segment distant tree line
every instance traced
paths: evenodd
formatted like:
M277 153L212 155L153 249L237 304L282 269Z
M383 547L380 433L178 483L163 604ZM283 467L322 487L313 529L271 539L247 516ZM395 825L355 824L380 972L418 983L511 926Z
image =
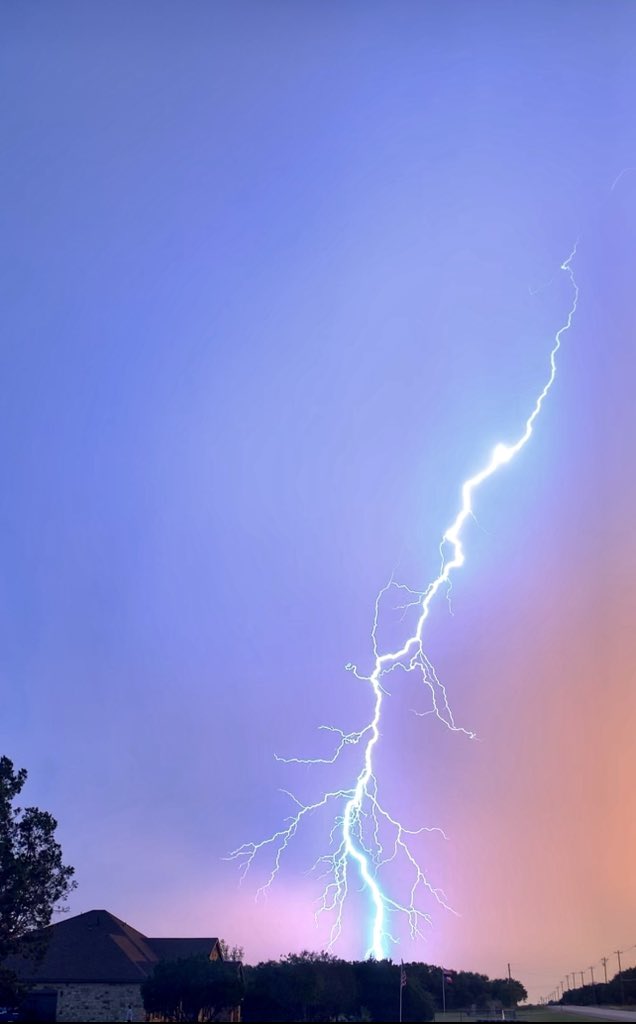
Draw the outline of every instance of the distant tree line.
M226 1019L228 1009L242 1002L242 1017L245 1022L298 1021L398 1021L400 994L400 966L387 960L348 962L327 953L302 952L246 968L237 961L210 961L201 956L157 964L141 987L146 1011L159 1019L181 1021ZM446 1009L473 1009L487 1011L494 1005L511 1007L528 996L524 988L517 980L496 979L470 972L445 971ZM403 1021L432 1021L442 1006L442 968L420 963L404 964L405 982L402 992Z
M608 983L588 984L575 989L571 989L564 992L561 1003L571 1005L636 1005L636 968L632 968L615 975Z
M370 960L349 962L328 954L304 952L244 968L245 990L243 1016L244 1022L271 1021L318 1021L341 1020L398 1021L400 986L400 965L391 962ZM514 1006L527 997L526 989L516 980L500 979L492 980L480 973L445 971L446 1009L473 1008L485 1010L495 1002L505 1007ZM431 1021L442 1006L442 968L420 963L404 964L406 983L402 991L404 1021Z

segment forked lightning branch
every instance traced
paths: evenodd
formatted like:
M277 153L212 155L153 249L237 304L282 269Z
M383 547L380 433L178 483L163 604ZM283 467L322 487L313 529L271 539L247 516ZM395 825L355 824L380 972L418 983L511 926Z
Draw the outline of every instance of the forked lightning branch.
M459 512L444 532L440 546L442 560L438 576L419 594L392 580L377 594L371 637L374 664L370 675L361 675L353 665L346 666L368 685L372 703L371 716L359 731L346 733L334 725L320 726L334 736L333 752L328 758L278 758L289 763L319 765L335 764L347 747L359 749L359 773L341 788L324 792L312 803L302 803L289 793L293 811L278 831L260 841L244 843L229 856L242 862L243 877L257 857L269 857L268 877L257 893L264 893L277 878L287 848L311 815L327 807L333 811L332 825L314 865L321 879L322 891L318 899L317 917L330 916L330 949L341 935L349 891L362 885L369 901L370 913L366 955L385 959L394 940L390 923L398 916L407 920L412 939L422 935L423 926L431 923L430 911L437 905L454 913L444 892L430 879L413 851L415 837L428 833L445 833L438 827L409 828L393 816L380 798L381 782L374 768L374 757L379 740L385 690L382 679L389 673L416 673L426 689L430 703L430 711L447 729L474 738L473 733L456 725L446 691L425 651L425 627L432 603L466 560L462 538L464 527L473 514L477 490L526 446L557 375L557 353L576 313L579 291L572 268L577 245L560 267L568 275L573 295L567 317L556 333L549 357L549 374L516 441L496 444L481 469L462 484ZM392 591L399 591L410 607L418 608L418 620L411 634L397 650L380 650L378 631L383 601ZM390 892L385 881L388 864L400 863L400 877L405 879L402 893Z

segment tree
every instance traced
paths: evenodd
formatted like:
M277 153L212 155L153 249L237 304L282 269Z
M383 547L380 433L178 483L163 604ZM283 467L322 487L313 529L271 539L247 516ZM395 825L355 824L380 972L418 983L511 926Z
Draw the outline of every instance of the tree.
M510 1008L514 1007L520 1002L527 999L527 992L523 985L515 979L495 979L491 983L492 998L500 1002L505 1007Z
M360 1002L367 1010L374 1021L394 1021L398 1020L400 988L400 965L394 964L389 960L377 961L371 959L355 963L354 968L357 980ZM424 965L406 963L404 967L406 978L406 984L403 990L403 1021L432 1021L435 1015L435 1003L428 990L427 981L428 970Z
M213 1020L221 1012L240 1003L243 996L243 983L239 965L218 961L211 961L203 955L172 961L161 961L155 967L151 975L142 983L141 990L146 1012L170 1021L195 1021L201 1019Z
M319 953L304 951L299 954L290 954L277 961L264 962L246 969L246 994L243 1017L247 1021L307 1021L344 1020L357 1013L358 1003L354 965L323 951Z
M345 1018L357 1008L357 985L353 969L353 965L325 951L319 953L304 951L300 954L290 954L282 958L281 967L288 980L287 988L291 990L298 1005L291 1018L315 1021L334 1020L341 1017Z
M221 938L219 940L219 944L224 961L235 961L242 962L244 955L244 947L236 945L230 947L228 943L225 939Z
M294 1016L294 1006L299 995L292 984L289 974L278 961L260 962L256 967L245 967L246 992L242 1016L245 1021L261 1022L294 1020L299 1018Z
M61 847L55 838L57 822L51 814L34 807L14 807L14 802L21 792L27 779L27 772L23 769L16 771L11 760L4 755L0 760L0 964L13 954L34 955L42 942L42 929L50 924L54 911L62 909L67 898L77 883L73 880L74 868L63 864ZM4 987L10 986L15 978L4 971L1 981Z

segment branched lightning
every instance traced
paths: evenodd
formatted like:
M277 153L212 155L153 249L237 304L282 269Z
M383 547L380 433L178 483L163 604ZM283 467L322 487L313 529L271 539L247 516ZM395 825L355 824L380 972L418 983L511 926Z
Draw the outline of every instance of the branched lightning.
M481 485L518 454L532 436L534 426L556 378L558 353L565 333L570 328L577 309L579 290L572 268L577 245L559 268L567 274L574 294L566 319L555 335L549 359L550 373L516 442L496 444L484 466L462 484L460 510L445 531L440 544L441 565L437 577L420 593L390 579L376 597L371 637L374 664L370 675L361 674L353 663L346 668L372 689L372 716L361 730L348 732L328 724L319 727L337 739L331 756L317 758L277 757L286 764L335 765L347 747L360 748L361 767L352 786L324 793L315 803L303 803L287 792L295 807L282 828L260 842L244 843L228 856L242 862L242 878L259 855L269 852L272 858L270 873L256 895L266 892L279 873L282 856L306 818L326 807L335 807L328 849L313 866L325 884L315 913L318 920L323 913L331 916L330 947L338 940L342 930L345 904L354 871L371 901L372 919L367 954L381 960L387 955L388 943L394 941L389 926L390 915L402 915L407 921L412 939L422 935L422 926L431 922L430 914L421 908L425 898L454 913L443 890L433 885L413 852L413 840L424 833L436 833L447 839L440 828L408 829L389 813L379 799L377 778L374 769L374 754L379 741L383 701L388 692L382 682L391 671L417 672L430 696L430 708L415 715L433 715L450 730L474 739L475 733L456 724L445 689L423 647L424 628L434 599L444 587L449 598L452 574L466 561L461 535L467 520L474 517L474 496ZM381 652L378 640L379 615L386 593L397 590L405 602L397 607L405 614L416 607L420 612L414 629L399 649ZM407 894L401 901L390 896L380 882L383 867L400 860L407 874Z

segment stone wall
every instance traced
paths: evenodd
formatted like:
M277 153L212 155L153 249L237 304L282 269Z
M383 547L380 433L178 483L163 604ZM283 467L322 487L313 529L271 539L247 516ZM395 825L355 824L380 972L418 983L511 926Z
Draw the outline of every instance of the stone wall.
M109 1022L126 1021L129 1003L132 1008L132 1021L145 1021L146 1017L141 996L140 986L133 984L77 984L56 985L58 994L57 1007L57 1022Z

